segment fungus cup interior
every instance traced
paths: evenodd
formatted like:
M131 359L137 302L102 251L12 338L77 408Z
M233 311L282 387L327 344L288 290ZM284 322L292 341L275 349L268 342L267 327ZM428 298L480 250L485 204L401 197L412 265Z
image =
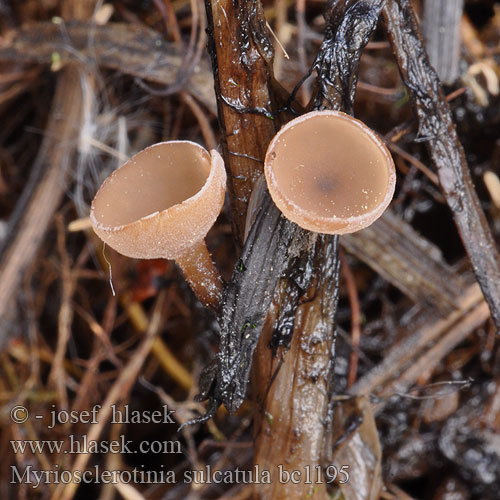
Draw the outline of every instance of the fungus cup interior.
M374 132L361 122L343 113L332 111L316 111L304 115L290 122L281 129L270 144L265 158L265 174L269 191L275 203L285 216L305 229L316 232L334 234L350 233L368 226L381 215L392 199L395 187L395 169L391 155L383 143Z
M94 203L94 212L96 220L104 226L112 228L126 225L140 219L165 210L194 196L204 186L210 171L210 161L208 153L202 147L195 147L187 143L164 143L146 149L127 162L113 175L103 185Z
M212 305L221 291L221 281L205 246L204 239L220 213L224 200L226 177L223 160L215 150L210 153L197 144L189 141L171 141L153 145L138 153L106 179L93 200L90 216L93 229L103 241L120 253L129 257L150 259L155 258L175 259L198 297L207 304Z

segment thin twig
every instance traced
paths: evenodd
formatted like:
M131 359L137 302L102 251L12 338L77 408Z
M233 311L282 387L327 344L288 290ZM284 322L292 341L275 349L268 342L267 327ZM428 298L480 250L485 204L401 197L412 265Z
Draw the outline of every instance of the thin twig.
M86 434L88 442L97 441L108 422L112 411L112 405L125 399L138 375L140 370L151 350L162 323L162 306L165 299L165 295L162 291L157 299L145 337L142 342L135 351L127 364L120 373L119 377L113 384L106 397L98 414L97 423L90 426ZM65 485L60 484L54 495L53 500L71 500L78 486L77 482L71 482ZM72 470L84 470L91 456L90 452L81 452L77 457L73 465Z
M339 257L340 255L342 273L345 279L347 291L351 308L351 346L352 350L350 355L349 366L349 370L347 382L347 388L350 388L354 383L356 379L359 355L358 351L361 334L361 311L354 276L347 261L344 251L340 248Z
M63 363L66 352L66 347L71 335L71 328L73 317L73 309L71 306L71 299L75 285L75 281L71 271L71 264L66 249L66 243L64 223L60 215L55 222L57 222L58 236L57 240L58 244L58 248L61 260L61 278L62 284L61 303L58 320L58 337L56 350L54 356L54 362L49 377L56 386L59 397L60 409L68 409L68 399L66 389L66 377Z

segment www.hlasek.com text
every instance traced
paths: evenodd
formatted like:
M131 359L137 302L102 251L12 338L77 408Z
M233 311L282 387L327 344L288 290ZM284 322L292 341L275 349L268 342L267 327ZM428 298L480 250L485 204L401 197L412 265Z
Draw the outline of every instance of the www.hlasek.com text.
M176 440L150 441L142 441L136 444L131 440L127 440L124 435L120 435L118 440L89 440L86 435L77 436L70 434L66 440L11 440L10 443L15 454L23 454L29 451L33 454L40 454L44 452L50 453L78 454L82 453L97 454L107 453L118 454L132 454L145 453L168 454L178 454L182 453L182 447L180 441Z

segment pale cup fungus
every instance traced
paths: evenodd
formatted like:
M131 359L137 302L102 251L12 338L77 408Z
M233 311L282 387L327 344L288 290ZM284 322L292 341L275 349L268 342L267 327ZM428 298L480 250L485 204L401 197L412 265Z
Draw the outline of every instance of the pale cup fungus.
M204 305L217 309L222 293L222 281L212 261L203 239L218 217L224 201L226 176L222 157L214 150L209 154L204 148L190 141L170 141L153 145L138 153L106 179L93 200L90 213L91 223L96 234L107 244L120 253L128 257L148 259L160 258L175 259L196 295Z
M271 141L266 154L264 171L269 192L276 205L286 217L305 229L318 233L339 234L351 233L367 227L380 217L389 204L394 194L396 174L392 157L383 143L374 132L361 122L344 113L333 111L314 111L294 119L283 127Z

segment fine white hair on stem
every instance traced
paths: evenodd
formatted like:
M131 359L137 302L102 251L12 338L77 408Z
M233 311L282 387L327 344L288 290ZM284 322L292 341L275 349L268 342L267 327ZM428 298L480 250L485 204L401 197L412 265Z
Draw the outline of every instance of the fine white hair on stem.
M113 284L112 269L110 261L107 258L105 252L106 247L106 243L104 241L103 246L102 254L104 259L108 265L109 271L109 282L113 297L114 296L116 296L115 290Z

